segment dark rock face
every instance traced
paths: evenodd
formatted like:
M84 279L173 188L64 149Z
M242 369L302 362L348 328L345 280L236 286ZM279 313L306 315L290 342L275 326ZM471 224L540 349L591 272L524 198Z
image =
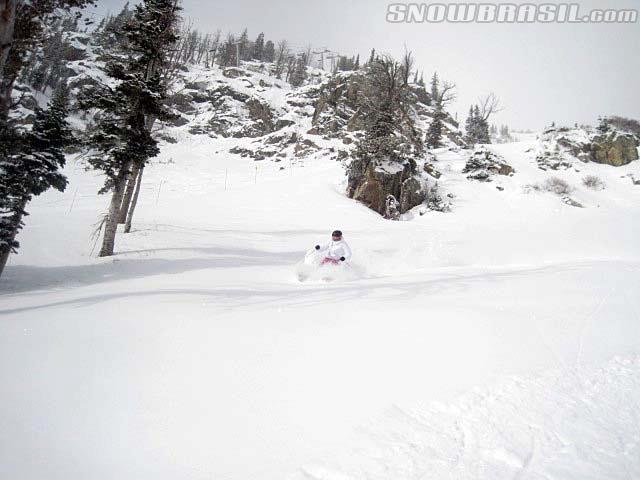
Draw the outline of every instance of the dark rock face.
M331 137L336 135L342 128L346 128L350 131L363 129L362 119L359 114L359 100L364 81L362 75L352 75L347 78L337 77L329 81L320 91L316 102L312 119L312 124L317 133Z
M637 148L640 143L636 137L629 133L622 133L615 131L608 134L595 136L591 145L591 158L593 162L616 166L620 166L625 165L639 158Z
M503 158L490 151L485 149L481 149L474 152L470 157L461 173L470 173L466 178L486 182L491 182L494 175L501 175L510 176L514 174L515 170L505 162Z
M426 197L426 191L423 183L415 174L415 164L409 161L403 164L388 162L382 164L357 158L350 163L347 193L349 197L358 201L387 218L393 219L397 217L395 212L404 213L414 207L423 203Z
M275 130L273 115L271 108L258 100L251 98L245 103L249 114L249 116L254 123L249 129L251 134L245 136L262 136L272 132Z
M425 201L427 194L423 183L417 177L413 176L404 181L401 186L400 203L400 212L404 213L408 211L412 208L423 203Z

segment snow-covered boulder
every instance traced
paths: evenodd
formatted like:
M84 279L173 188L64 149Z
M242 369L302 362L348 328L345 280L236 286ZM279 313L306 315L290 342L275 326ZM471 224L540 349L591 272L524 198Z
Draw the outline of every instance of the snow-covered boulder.
M604 133L589 127L570 128L562 127L553 127L544 131L540 138L536 158L539 168L546 170L550 169L555 170L572 168L575 161L600 163L615 166L621 166L638 159L638 147L640 143L640 139L637 134L613 127Z
M505 159L493 152L484 148L480 148L472 153L461 173L470 174L466 177L472 180L476 180L484 182L491 182L494 175L501 175L510 176L514 174L515 170L507 163Z
M638 147L640 144L637 137L630 133L620 132L617 130L613 130L605 134L594 136L592 141L591 150L591 158L593 162L617 166L625 165L633 161L638 160Z
M349 168L349 176L347 194L350 198L359 201L386 218L397 219L397 214L390 215L390 210L403 214L415 207L424 203L428 195L428 183L416 170L416 164L411 161L400 162L390 161L368 162L358 158L351 161ZM394 206L391 210L390 204ZM394 201L390 201L391 196Z

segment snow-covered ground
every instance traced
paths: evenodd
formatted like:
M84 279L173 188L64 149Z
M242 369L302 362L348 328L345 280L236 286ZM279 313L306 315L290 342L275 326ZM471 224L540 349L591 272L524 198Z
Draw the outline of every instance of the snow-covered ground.
M105 260L92 257L91 229L108 201L95 195L101 180L72 163L68 168L71 183L64 194L50 192L31 203L20 254L12 257L0 283L0 479L301 479L344 480L367 479L640 478L640 190L625 174L640 176L640 161L619 168L579 163L579 171L544 172L536 168L531 141L490 147L513 165L517 174L487 183L470 182L460 173L465 159L455 152L439 152L437 168L443 172L442 191L455 194L452 213L429 212L405 222L389 222L344 196L343 165L318 157L299 162L254 162L229 155L224 141L185 136L178 144L165 146L159 160L145 172L141 202L132 234L118 236L117 257ZM354 252L355 278L331 283L297 281L294 267L308 248L325 240L334 228L342 229ZM571 207L551 193L524 193L525 185L544 181L554 174L576 187L571 197L586 208ZM582 176L598 174L607 189L595 192L582 186Z

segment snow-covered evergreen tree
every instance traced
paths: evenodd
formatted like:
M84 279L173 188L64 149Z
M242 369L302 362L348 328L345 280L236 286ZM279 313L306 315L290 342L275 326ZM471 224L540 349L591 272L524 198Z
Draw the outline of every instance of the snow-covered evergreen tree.
M36 108L32 128L24 131L11 126L0 132L3 140L0 147L0 275L10 253L17 251L19 244L15 238L22 225L22 220L26 213L25 208L31 199L51 188L63 191L67 185L66 177L59 171L65 162L64 148L72 143L72 134L66 119L67 115L68 93L65 84L60 84L46 110Z
M159 152L156 140L151 136L150 128L155 119L168 117L170 114L164 104L166 96L166 84L162 81L160 70L166 62L167 51L177 42L176 28L178 22L179 0L145 0L136 6L132 18L122 29L127 41L124 51L126 59L116 56L106 63L105 71L115 82L114 86L89 87L85 93L84 108L96 108L101 112L96 126L89 135L89 146L93 149L88 161L92 167L103 172L107 178L101 192L112 192L110 207L104 221L104 236L99 256L109 256L113 254L117 226L121 219L122 202L126 183L133 169L141 167Z
M484 144L491 143L491 138L489 129L488 116L487 118L482 114L478 105L473 105L470 109L466 122L466 141L471 145L479 143Z
M264 61L265 52L264 33L260 33L254 42L252 58L259 61Z
M273 42L274 41L269 40L265 43L263 60L269 63L273 63L275 59L275 46Z
M250 41L249 41L247 29L244 29L238 40L238 44L239 60L249 60L251 55Z
M289 78L289 82L290 82L292 86L301 86L304 82L307 76L307 63L306 54L304 53L294 60L295 63L293 69Z
M365 119L365 137L358 142L356 155L361 159L377 159L403 163L421 153L423 147L421 137L417 135L413 119L413 109L415 100L408 85L404 83L404 70L402 65L393 58L386 56L378 57L371 63L367 64L362 106Z
M439 96L439 79L436 71L434 74L431 81L431 94L432 102L435 102L436 100Z
M432 104L434 107L434 117L428 128L426 136L426 145L430 148L439 148L442 144L442 136L444 112L443 108L442 99L440 93L438 76L436 71L432 77L431 88Z
M442 146L442 140L444 125L444 121L447 116L445 109L446 105L455 99L455 84L445 81L441 85L437 72L432 76L431 89L431 104L434 108L433 119L428 129L426 136L426 143L429 148L438 148Z
M237 49L235 37L231 34L229 34L226 39L221 48L221 51L219 57L219 63L222 68L238 64L237 53Z
M55 0L22 2L15 0L4 2L0 12L0 167L2 174L0 189L0 275L11 251L17 249L16 236L21 224L25 206L33 195L38 195L51 186L61 186L54 174L60 165L56 154L52 149L56 145L50 131L42 131L50 127L46 116L53 118L59 113L59 108L52 103L47 110L47 115L38 109L33 119L33 125L29 133L31 118L21 118L19 127L15 115L20 104L12 99L14 87L33 53L43 44L45 33L58 14L81 8L94 2L90 0Z

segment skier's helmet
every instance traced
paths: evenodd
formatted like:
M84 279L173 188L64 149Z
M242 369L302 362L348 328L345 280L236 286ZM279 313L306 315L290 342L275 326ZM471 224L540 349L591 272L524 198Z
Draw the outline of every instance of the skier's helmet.
M332 237L342 237L342 232L339 230L334 230L332 233Z

